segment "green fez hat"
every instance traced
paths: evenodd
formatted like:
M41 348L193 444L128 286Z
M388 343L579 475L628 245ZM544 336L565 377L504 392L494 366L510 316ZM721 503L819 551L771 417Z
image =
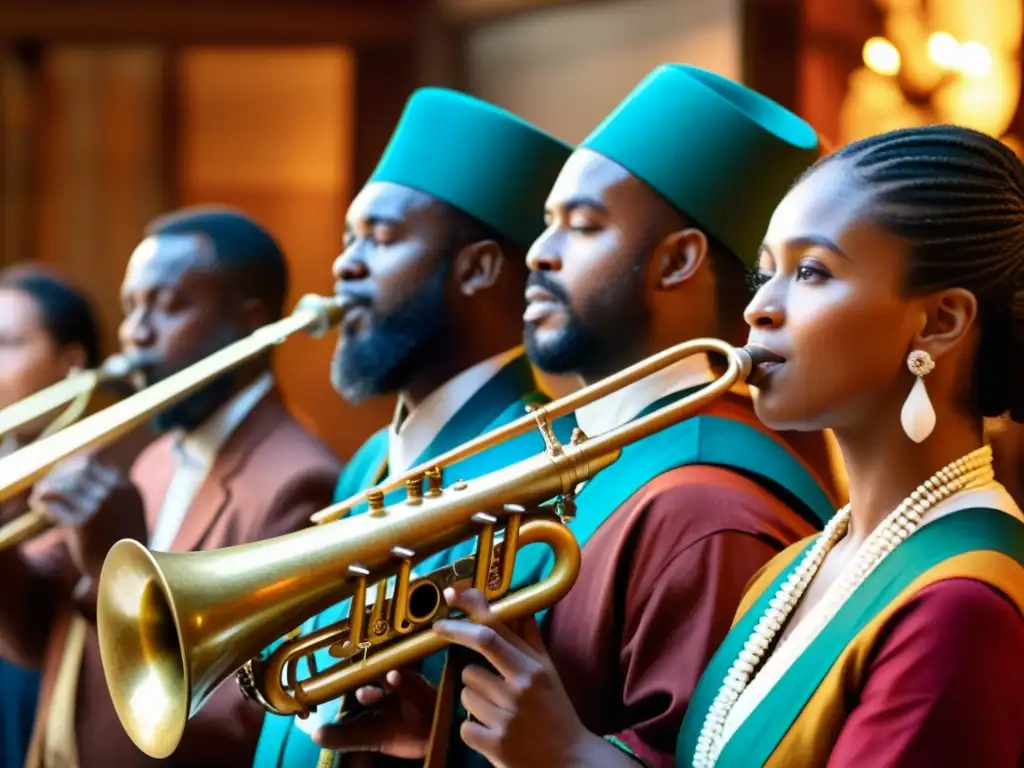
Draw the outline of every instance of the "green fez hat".
M792 183L818 158L818 135L808 123L768 98L737 83L713 73L689 65L667 64L657 68L580 144L622 165L752 268L756 263L758 250L772 214Z
M543 216L545 200L572 148L509 112L470 96L451 90L431 87L417 90L409 100L387 147L369 181L391 182L416 189L446 202L472 216L527 249L544 229Z

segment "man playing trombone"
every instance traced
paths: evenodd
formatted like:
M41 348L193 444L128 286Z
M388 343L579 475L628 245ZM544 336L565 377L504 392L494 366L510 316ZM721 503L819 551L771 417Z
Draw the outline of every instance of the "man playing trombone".
M393 422L368 439L347 465L338 484L337 499L344 499L522 416L526 406L543 400L521 345L522 297L527 274L523 259L527 248L542 229L543 198L572 149L515 116L469 96L445 89L425 88L412 95L374 174L348 208L344 249L334 265L337 295L355 303L341 323L341 336L332 369L334 387L351 402L386 393L397 393L398 401ZM321 722L330 722L338 710L337 703L322 706L306 720L268 716L255 761L260 768L284 765L306 768L316 764L320 750L309 735ZM469 480L543 450L543 441L534 432L472 457L445 471L446 482ZM346 606L335 606L302 627L307 632L343 619ZM418 574L449 563L449 558L419 563ZM568 438L572 423L554 425L563 440ZM321 666L333 663L325 648Z
M305 526L311 513L327 504L339 467L331 452L287 413L276 390L267 355L218 377L157 415L155 426L163 433L134 461L130 478L104 463L102 454L70 459L38 483L33 492L33 506L43 507L60 526L54 533L51 561L61 567L41 571L16 548L0 552L0 572L9 588L0 595L0 653L22 663L43 666L43 679L36 728L26 766L37 768L150 765L150 760L132 744L118 722L103 675L93 619L95 582L106 551L117 539L135 538L162 552L213 549L269 538ZM121 292L125 317L119 331L124 353L147 353L139 384L150 386L188 367L280 317L287 290L287 270L283 256L271 236L246 216L227 210L192 209L156 220L130 259ZM215 695L168 764L187 766L250 764L262 714L228 686Z
M672 765L676 735L697 679L729 626L747 580L777 552L807 534L833 511L832 502L815 473L784 440L758 425L746 393L735 391L683 421L625 448L620 458L579 490L571 529L584 547L582 569L574 589L544 617L543 631L528 625L521 639L494 624L479 591L448 597L478 623L441 621L434 631L486 657L494 671L473 664L463 671L461 701L469 716L453 743L506 768L546 765ZM587 138L566 164L546 201L547 229L530 250L525 342L531 359L546 371L576 374L590 384L668 347L696 337L736 338L750 292L746 278L771 213L794 179L819 156L813 128L771 101L717 75L691 67L670 64L657 69ZM576 412L579 426L592 438L677 401L711 382L716 362L701 354L681 361ZM319 738L328 746L412 756L422 753L430 717L410 706L423 683L405 671L388 677L393 692L376 719L323 729ZM516 576L520 583L539 579L552 564L526 550L517 559ZM357 697L366 704L381 701L381 690L364 688ZM824 443L813 458L824 464Z

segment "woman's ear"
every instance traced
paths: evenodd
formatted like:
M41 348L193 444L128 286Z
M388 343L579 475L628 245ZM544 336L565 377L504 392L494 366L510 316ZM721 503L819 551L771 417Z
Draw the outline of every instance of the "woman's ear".
M656 249L654 263L658 268L657 284L658 290L674 290L695 274L708 256L708 241L706 235L697 228L688 228L674 233L663 239Z
M84 370L87 365L88 358L84 345L77 343L69 343L61 348L60 353L60 358L63 366L65 366L69 372L73 370Z
M977 318L978 309L977 300L973 293L963 288L949 288L929 297L925 306L925 321L921 330L915 338L915 349L921 349L928 352L935 361L945 353L958 346L971 331Z
M494 287L500 276L505 257L500 245L495 240L484 240L467 245L459 251L454 260L454 275L460 292L467 297Z

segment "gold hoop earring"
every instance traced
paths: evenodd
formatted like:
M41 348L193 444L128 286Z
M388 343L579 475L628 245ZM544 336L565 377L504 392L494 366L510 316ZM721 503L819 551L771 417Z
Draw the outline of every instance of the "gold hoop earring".
M924 383L924 377L934 370L935 362L928 352L923 350L914 350L907 356L907 367L915 375L916 380L901 410L901 424L904 431L910 439L916 443L921 443L933 432L936 422L936 415Z

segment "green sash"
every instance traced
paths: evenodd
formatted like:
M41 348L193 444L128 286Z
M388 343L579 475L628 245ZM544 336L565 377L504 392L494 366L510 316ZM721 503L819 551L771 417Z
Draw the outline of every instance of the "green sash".
M992 551L1004 554L1024 565L1024 525L1002 512L990 509L968 509L942 518L920 529L892 552L862 584L825 628L792 665L726 744L717 763L723 768L761 766L767 761L845 648L870 621L917 578L928 570L950 558L973 551ZM802 552L758 598L730 632L706 669L694 693L677 742L676 766L691 766L697 740L705 717L727 672L778 589L802 560Z
M527 404L546 402L544 395L538 391L528 359L521 355L508 363L465 403L456 414L440 431L412 464L416 466L459 446L468 440L483 434L496 426L508 423L524 415ZM335 501L341 501L378 483L387 475L388 439L389 428L385 427L370 437L349 461L342 473L335 492ZM449 484L459 477L474 478L505 465L495 461L514 454L519 460L527 455L518 453L526 446L535 447L537 451L543 450L543 444L537 435L529 433L502 446L469 457L445 470L445 484ZM575 423L573 419L560 419L555 424L559 438L567 440ZM394 503L404 498L404 489L397 489L386 496L386 503ZM366 503L353 507L352 515L366 512Z
M724 467L751 477L781 498L819 527L834 514L834 504L801 462L781 443L756 428L731 419L709 416L695 416L624 448L618 460L589 480L576 498L576 518L569 524L582 548L603 523L640 488L662 474L685 465L699 465ZM551 550L541 545L530 545L520 550L516 560L513 590L535 583L547 575L554 564ZM448 764L469 768L483 768L488 761L464 746L456 734L452 734ZM700 389L695 387L665 397L646 408L637 418L647 415ZM434 663L427 666L428 677L436 679L440 668ZM544 621L547 611L536 615L537 621Z
M587 483L577 497L577 515L570 525L581 547L620 506L643 486L662 474L685 465L717 466L734 470L756 480L820 526L834 514L834 504L802 463L781 443L757 429L732 419L710 416L695 416L624 448L618 460ZM538 582L553 568L553 555L549 549L540 545L523 547L517 559L514 582L515 588ZM662 399L645 410L641 417L689 394L692 389Z

